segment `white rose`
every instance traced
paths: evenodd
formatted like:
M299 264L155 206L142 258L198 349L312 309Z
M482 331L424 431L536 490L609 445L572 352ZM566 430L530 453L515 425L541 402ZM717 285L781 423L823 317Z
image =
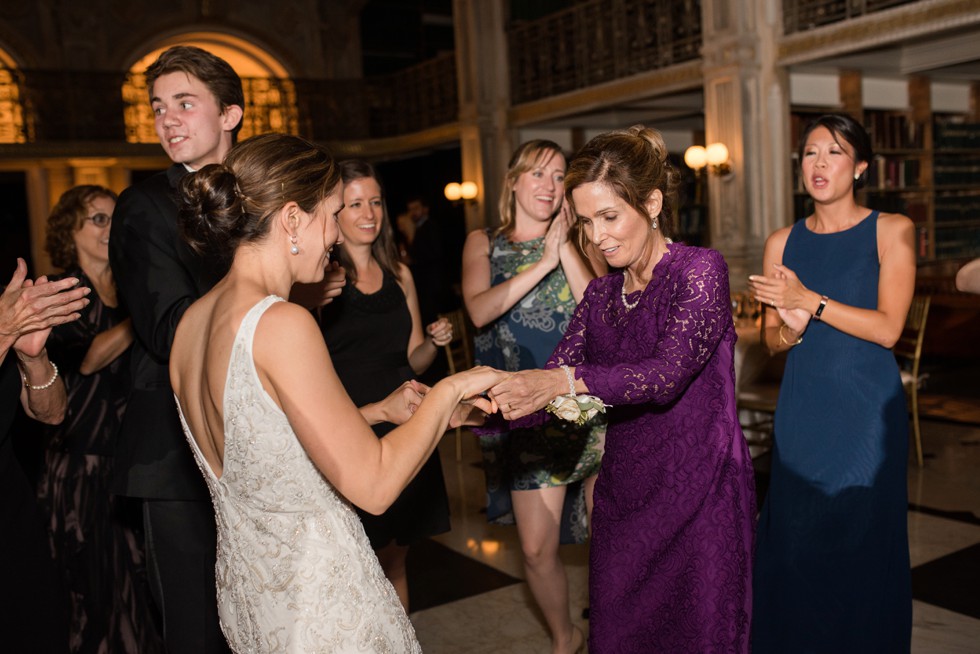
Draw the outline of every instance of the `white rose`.
M551 403L554 408L553 413L561 419L572 422L577 422L581 415L581 410L576 399L569 396L562 395L555 398Z

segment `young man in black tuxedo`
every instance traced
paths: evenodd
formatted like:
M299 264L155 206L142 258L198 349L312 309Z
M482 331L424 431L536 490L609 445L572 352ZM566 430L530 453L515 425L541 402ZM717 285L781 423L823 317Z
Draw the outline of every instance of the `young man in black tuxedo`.
M153 593L161 611L166 643L170 652L212 653L229 651L218 626L214 568L216 545L214 518L208 491L181 429L169 380L168 362L174 331L186 308L214 285L224 271L193 253L178 235L176 198L181 177L206 165L221 162L232 147L242 122L244 97L240 78L227 62L199 48L178 45L165 51L145 72L157 133L163 148L174 163L169 169L127 189L120 196L113 217L110 239L110 262L121 299L130 312L136 337L132 358L132 390L117 446L115 490L118 494L143 498L148 572Z

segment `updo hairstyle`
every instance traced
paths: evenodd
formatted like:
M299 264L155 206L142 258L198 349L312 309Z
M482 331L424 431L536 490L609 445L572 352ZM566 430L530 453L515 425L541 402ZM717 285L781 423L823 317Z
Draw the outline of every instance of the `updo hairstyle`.
M371 247L372 256L386 273L400 280L399 255L385 199L384 185L375 168L369 163L359 160L346 160L338 163L341 179L345 186L355 180L369 178L376 181L381 191L382 211L382 222L378 235ZM356 267L342 243L332 249L336 259L345 270L347 281L352 284L357 282Z
M848 144L853 151L855 163L864 162L870 164L853 184L854 191L863 187L867 181L871 163L874 157L873 149L870 136L863 126L850 115L841 113L830 113L818 117L807 126L801 135L798 147L799 164L802 164L804 151L807 140L813 131L819 127L826 128L837 143L841 144L842 140Z
M280 134L266 134L253 137L232 148L223 164L209 164L196 173L185 176L180 183L179 227L182 237L198 254L214 256L229 265L238 246L264 239L270 228L270 218L288 202L293 200L305 212L310 213L340 182L339 170L330 154L322 147L296 136Z
M74 268L78 263L74 239L74 235L82 226L83 222L87 216L89 203L99 197L106 197L115 202L118 196L110 189L97 185L80 185L63 192L47 219L45 248L54 266L63 270Z
M663 196L661 211L658 217L659 228L665 237L671 237L674 229L675 196L679 181L679 174L669 161L667 148L660 132L642 125L636 125L628 129L607 132L593 138L575 154L569 165L565 179L565 189L566 199L573 210L572 191L579 186L590 183L600 183L608 186L651 225L654 217L648 214L645 203L654 190L660 190ZM581 230L580 239L586 239L585 230Z
M565 158L561 146L551 140L535 139L522 144L517 148L508 164L508 169L504 179L498 206L500 217L500 224L494 235L510 236L514 231L515 225L516 202L514 196L514 188L519 177L524 173L548 161L551 157L556 155Z

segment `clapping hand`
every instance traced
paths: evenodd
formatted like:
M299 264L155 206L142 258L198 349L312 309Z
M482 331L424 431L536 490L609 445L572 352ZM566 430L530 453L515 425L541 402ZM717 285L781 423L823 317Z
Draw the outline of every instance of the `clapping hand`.
M9 338L25 356L33 357L39 354L52 327L78 319L81 311L90 302L85 296L91 292L87 287L76 288L79 279L70 276L52 283L45 276L39 277L36 281L28 280L26 262L19 257L14 274L0 297L0 337Z
M749 276L749 286L759 301L776 309L779 316L787 326L795 332L802 333L806 328L811 318L811 314L802 305L805 300L807 290L797 276L794 271L780 264L774 264L772 276L754 275Z

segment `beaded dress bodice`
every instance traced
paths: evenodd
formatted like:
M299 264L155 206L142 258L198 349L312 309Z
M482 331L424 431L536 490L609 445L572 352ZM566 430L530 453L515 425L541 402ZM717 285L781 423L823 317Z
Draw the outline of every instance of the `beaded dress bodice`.
M225 441L222 477L215 476L201 453L181 413L182 426L211 492L216 515L218 543L216 577L220 621L224 633L235 652L420 652L411 623L381 569L355 513L308 456L284 414L262 387L251 355L255 327L268 306L283 299L270 295L250 310L242 321L231 352L223 401Z

